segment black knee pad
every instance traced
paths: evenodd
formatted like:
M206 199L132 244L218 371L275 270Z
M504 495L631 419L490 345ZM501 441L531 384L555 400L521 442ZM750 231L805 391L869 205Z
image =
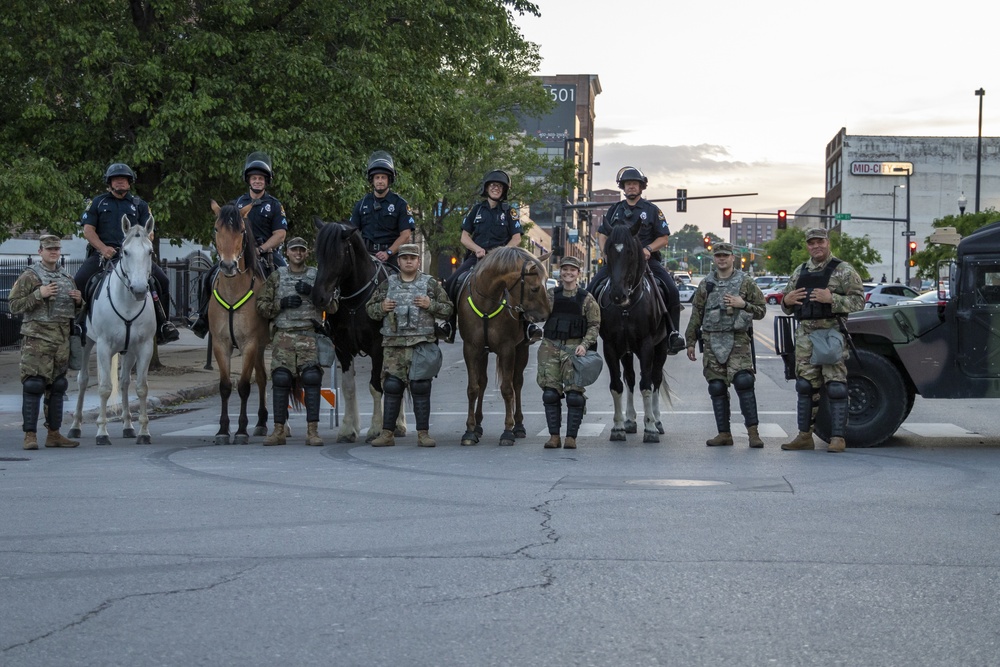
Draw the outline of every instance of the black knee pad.
M410 381L410 391L413 396L426 396L431 394L431 385L432 381L428 379L423 380L414 380Z
M816 390L809 381L801 377L797 377L796 380L795 387L796 391L800 394L806 394L811 395L816 392Z
M842 382L828 382L826 385L826 390L828 398L835 400L843 400L848 398L849 396L847 384Z
M65 375L61 375L53 381L50 386L51 393L64 394L68 388L68 382Z
M322 386L323 374L322 369L316 366L310 366L304 369L303 369L300 375L303 386L308 387Z
M709 380L708 387L708 393L712 396L723 396L728 394L728 388L723 380L717 379Z
M272 383L276 386L286 388L290 388L293 383L293 376L290 370L280 366L272 371Z
M559 391L550 387L546 387L543 391L543 404L558 405L561 401L561 396Z
M405 389L405 383L398 377L391 375L387 375L383 381L383 392L386 394L402 396Z
M46 386L44 378L37 376L31 376L24 379L22 383L24 391L29 394L40 395L44 394Z
M566 394L567 407L584 407L586 404L586 398L581 392L571 391Z
M754 375L748 371L744 370L738 372L733 379L733 385L737 391L744 391L753 389L755 382Z

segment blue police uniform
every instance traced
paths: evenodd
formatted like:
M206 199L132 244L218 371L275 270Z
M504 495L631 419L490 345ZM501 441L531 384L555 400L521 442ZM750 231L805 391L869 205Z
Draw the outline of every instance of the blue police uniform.
M461 229L469 234L476 244L488 251L508 244L515 234L522 234L518 209L507 202L503 202L492 209L487 202L481 202L472 207L461 225ZM468 251L463 262L453 275L457 277L473 267L479 261L474 252Z
M389 190L384 198L377 198L374 193L368 193L354 205L349 223L360 230L369 253L373 254L384 251L389 251L394 242L406 231L415 232L415 222L406 201L395 192ZM397 267L397 257L391 256L389 263Z
M254 199L249 193L245 193L236 200L236 206L241 208L248 205L253 205L247 217L251 225L251 232L258 247L264 243L278 230L283 230L287 232L288 224L284 209L279 200L265 192L259 199ZM269 253L274 267L285 266L287 262L276 247ZM262 254L261 259L267 263L267 256Z

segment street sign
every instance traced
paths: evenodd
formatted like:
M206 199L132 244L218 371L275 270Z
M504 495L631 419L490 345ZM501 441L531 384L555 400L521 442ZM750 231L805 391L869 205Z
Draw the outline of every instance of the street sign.
M916 231L908 230L910 231L905 231L901 232L901 236L907 237L916 235Z
M838 221L842 221L851 220L852 217L850 213L838 213L833 217Z

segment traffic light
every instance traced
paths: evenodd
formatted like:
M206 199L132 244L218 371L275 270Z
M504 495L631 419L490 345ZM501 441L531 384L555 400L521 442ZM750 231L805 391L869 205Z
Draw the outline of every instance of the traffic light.
M732 208L723 208L723 228L730 228L732 219Z
M687 208L687 189L677 189L676 212L681 213L686 212Z
M711 246L711 241L710 236L706 235L703 238L703 244L706 249L709 249Z
M562 228L561 226L554 226L551 231L552 241L552 254L556 256L561 256L564 254Z
M450 259L450 263L452 267L454 267L458 265L458 260L457 256L452 256Z
M908 246L908 250L909 266L915 266L915 261L912 256L917 252L917 241L909 241Z
M777 229L782 230L787 229L787 210L777 210Z

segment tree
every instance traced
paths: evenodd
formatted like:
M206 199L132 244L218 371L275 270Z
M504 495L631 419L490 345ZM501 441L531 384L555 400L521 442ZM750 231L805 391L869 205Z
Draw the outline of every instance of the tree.
M791 227L785 230L779 230L775 239L764 244L764 252L767 257L765 264L767 272L777 275L790 275L796 267L810 259L805 240L805 232L801 229ZM868 266L881 260L880 254L871 247L870 240L867 235L860 238L834 232L830 237L831 251L833 255L851 264L865 281L871 279Z
M1000 212L990 207L985 211L957 216L950 215L936 220L932 223L934 228L953 227L963 238L973 233L984 226L1000 221ZM939 261L953 260L956 256L956 246L932 244L927 237L923 244L924 250L919 251L912 256L916 264L916 275L926 278L935 278Z
M211 3L182 0L10 0L0 20L3 97L0 102L1 239L25 229L73 230L86 197L103 190L102 173L111 161L127 161L137 173L136 192L151 202L160 236L210 240L209 199L226 200L244 190L240 174L246 154L258 149L271 154L276 174L270 190L285 204L293 234L310 235L312 216L343 220L366 188L364 162L373 149L387 149L395 156L400 173L399 189L417 208L423 225L438 201L468 199L486 161L517 170L532 167L532 144L516 140L514 113L538 113L550 104L539 81L530 77L538 62L537 47L525 41L513 23L512 12L537 14L536 5L525 0L391 0L382 3L294 0L227 0Z

